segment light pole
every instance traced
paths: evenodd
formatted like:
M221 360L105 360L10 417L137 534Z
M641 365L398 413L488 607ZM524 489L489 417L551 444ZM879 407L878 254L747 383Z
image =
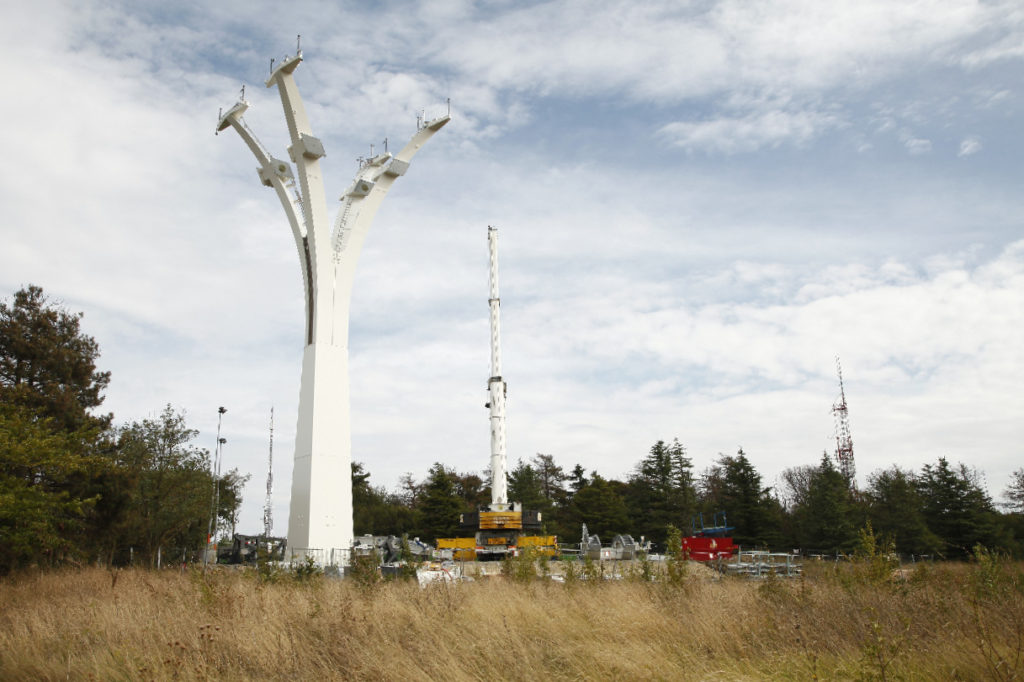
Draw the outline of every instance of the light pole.
M209 554L215 530L215 520L217 512L217 506L219 502L219 485L220 457L221 447L227 441L220 436L223 416L227 411L225 407L221 406L218 409L218 416L217 437L214 454L214 458L210 465L211 478L213 478L213 489L211 497L211 509L208 524L208 530L206 546L204 553L204 570L209 561Z
M214 481L215 496L214 500L214 540L216 541L217 534L219 529L219 486L221 475L221 466L223 454L223 447L227 439L219 436L218 441L219 451L216 460L216 471ZM213 543L216 547L216 542Z

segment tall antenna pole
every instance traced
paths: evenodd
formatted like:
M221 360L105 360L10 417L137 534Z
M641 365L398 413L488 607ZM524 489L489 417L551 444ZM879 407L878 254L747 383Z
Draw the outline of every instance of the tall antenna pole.
M508 506L506 471L507 464L505 420L505 402L507 386L501 375L500 336L500 305L498 275L497 229L489 225L488 236L490 259L490 294L489 298L491 345L491 376L488 382L491 432L491 463L492 479L491 483L492 499L491 511L503 510Z
M835 459L840 470L850 483L851 488L856 489L854 455L848 415L848 411L843 383L840 360L837 355L836 364L840 390L840 397L834 405L832 410L835 418L836 444Z
M272 407L270 413L268 464L268 470L266 488L266 495L263 518L264 524L264 537L269 540L273 526L272 509L273 477L273 439L274 417L274 408Z

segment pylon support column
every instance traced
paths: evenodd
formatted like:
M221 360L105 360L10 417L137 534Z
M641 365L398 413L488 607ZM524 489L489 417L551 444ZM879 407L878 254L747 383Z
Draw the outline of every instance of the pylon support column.
M313 135L293 74L302 59L302 52L284 59L271 73L265 86L278 88L291 141L288 151L291 163L269 155L242 118L249 105L243 98L219 118L217 131L233 127L257 158L259 180L274 189L289 221L299 257L305 294L305 335L287 543L292 556L308 555L323 561L342 555L351 547L353 533L348 337L352 283L358 256L375 213L396 179L406 173L412 158L433 135L451 119L449 115L419 124L416 132L398 155L381 154L362 162L351 186L341 195L341 205L332 230L329 221L319 160L326 155L322 142Z

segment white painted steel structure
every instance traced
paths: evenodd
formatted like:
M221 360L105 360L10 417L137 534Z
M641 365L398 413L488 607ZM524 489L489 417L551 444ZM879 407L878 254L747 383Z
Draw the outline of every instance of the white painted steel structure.
M507 494L507 481L506 474L507 464L505 418L505 403L507 387L502 377L500 346L500 306L498 272L497 228L488 226L488 237L490 260L489 278L490 282L489 308L490 312L491 350L491 376L488 382L490 417L491 443L492 499L490 511L501 511L509 509Z
M279 89L291 142L288 152L297 169L298 189L291 164L268 154L241 117L250 105L243 98L219 118L217 131L233 126L259 161L258 174L263 184L275 190L290 223L299 257L305 290L306 322L288 535L288 550L294 555L324 556L349 549L353 539L348 341L351 291L358 256L373 218L394 181L406 172L413 156L450 118L449 114L431 121L418 121L416 133L396 156L385 152L362 162L353 182L340 197L341 205L331 231L319 160L326 155L321 141L313 135L292 73L302 60L302 51L283 60L271 73L265 85Z

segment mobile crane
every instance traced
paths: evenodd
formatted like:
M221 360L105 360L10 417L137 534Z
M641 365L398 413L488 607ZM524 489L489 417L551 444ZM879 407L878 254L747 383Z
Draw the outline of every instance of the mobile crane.
M557 551L557 540L555 536L537 536L542 527L542 514L538 511L523 510L521 503L508 501L506 472L507 468L505 420L506 383L502 377L500 351L500 304L498 285L497 229L489 225L488 236L490 259L490 288L491 376L488 381L489 399L485 406L490 412L491 452L491 503L476 512L461 514L460 519L461 530L472 537L438 539L438 549L451 550L455 559L496 560L516 555L522 550L529 547L540 553L554 555Z

